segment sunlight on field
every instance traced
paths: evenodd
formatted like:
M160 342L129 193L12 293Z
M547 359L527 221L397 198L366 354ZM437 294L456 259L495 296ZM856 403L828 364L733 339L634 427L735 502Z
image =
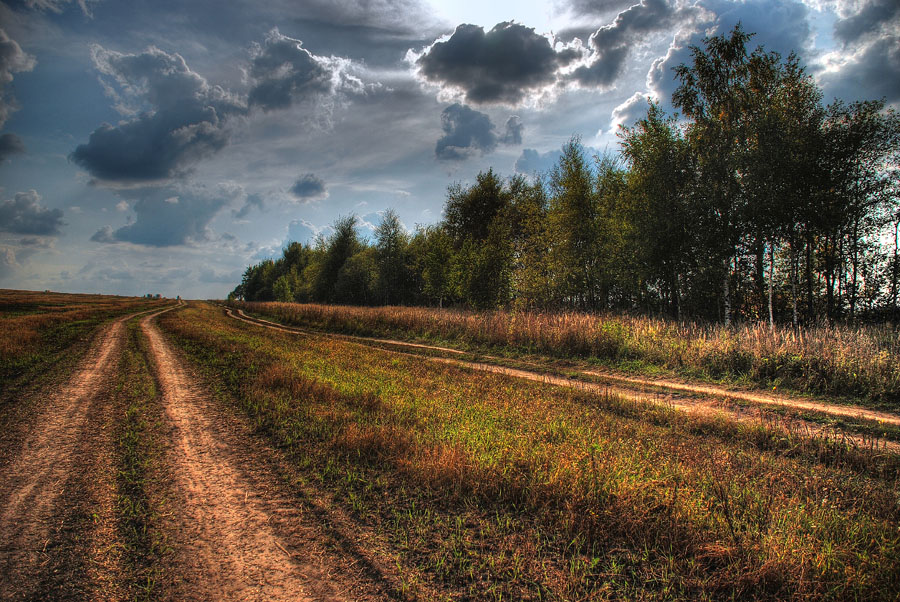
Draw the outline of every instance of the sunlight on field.
M234 399L277 447L285 449L307 483L323 488L363 526L381 534L412 587L435 587L449 595L519 599L540 597L714 597L724 595L759 597L876 597L894 591L898 561L896 488L899 465L889 459L838 453L827 447L782 446L763 426L746 428L715 419L694 420L662 408L442 365L332 339L274 333L229 320L213 307L195 306L163 317L161 322L226 399ZM429 319L430 334L467 336L481 343L519 339L491 338L513 323L518 332L543 333L549 318L557 329L604 326L578 315L546 318L492 315L474 335L464 329L470 315L395 309L372 314L384 319L391 310L411 330ZM307 307L318 320L359 319L363 309ZM665 325L653 321L621 322L617 325L648 331Z
M430 308L333 306L313 304L231 302L235 307L272 317L284 323L358 335L391 336L460 343L477 347L504 348L563 357L595 358L625 367L665 368L693 376L740 381L768 387L787 387L803 392L856 396L879 402L886 407L900 407L900 333L889 326L827 326L801 329L748 325L733 327L632 316L579 313L476 312Z

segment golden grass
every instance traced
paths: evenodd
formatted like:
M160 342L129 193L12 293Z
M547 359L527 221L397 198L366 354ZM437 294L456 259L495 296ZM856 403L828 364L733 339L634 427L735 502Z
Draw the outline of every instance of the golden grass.
M0 374L8 378L14 377L30 366L47 359L47 354L57 352L75 341L99 322L107 318L158 305L165 301L151 301L143 298L100 295L82 295L48 292L0 290Z
M387 336L451 342L480 347L504 348L557 356L593 358L627 367L656 367L711 379L725 379L768 387L784 387L803 392L859 397L887 407L900 408L900 331L888 326L826 326L797 329L782 326L771 330L766 324L746 324L733 327L641 317L579 313L477 312L415 307L361 307L282 303L233 303L251 313L269 316L287 324L367 336Z

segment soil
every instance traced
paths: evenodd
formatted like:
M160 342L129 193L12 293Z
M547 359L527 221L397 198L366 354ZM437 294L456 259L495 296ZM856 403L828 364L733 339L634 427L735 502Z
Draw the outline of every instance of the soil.
M216 403L164 338L151 315L140 322L153 356L169 433L165 462L170 481L170 506L162 525L175 552L163 574L171 576L171 582L162 585L167 597L174 600L347 600L382 599L379 588L347 573L350 567L324 551L320 513L306 504L282 482L272 464L273 452L252 436L247 425Z
M30 404L32 412L12 427L15 432L4 433L3 463L0 472L0 599L116 599L120 593L116 526L113 457L114 446L112 412L113 387L126 331L125 322L129 316L117 320L101 329L68 384L54 388L46 387L39 393L43 397Z
M539 365L533 363L534 370L515 368L484 362L467 361L453 357L426 357L430 361L455 365L553 385L571 387L598 393L608 393L634 401L660 404L693 414L711 415L718 414L737 421L773 422L771 418L759 406L775 406L797 412L812 411L828 416L869 420L885 424L900 425L900 416L857 406L835 404L824 401L758 392L740 391L712 385L681 382L668 379L641 378L594 370L579 370L580 374L598 379L604 382L590 382L549 374L541 370ZM398 340L335 334L287 326L249 316L242 311L225 307L226 314L237 320L275 330L302 335L335 337L369 346L406 348L412 351L427 350L459 355L464 352L450 348L410 343ZM837 438L861 446L872 447L900 454L900 443L884 440L876 441L791 415L780 424L793 433ZM481 359L500 361L502 359L484 355ZM738 406L734 401L746 403Z

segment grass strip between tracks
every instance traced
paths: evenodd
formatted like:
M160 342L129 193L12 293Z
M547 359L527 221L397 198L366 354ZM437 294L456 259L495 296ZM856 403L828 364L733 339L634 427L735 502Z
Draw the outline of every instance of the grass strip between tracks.
M118 425L117 448L117 476L119 527L125 550L124 558L128 572L129 597L134 600L147 600L156 599L161 578L160 560L169 550L165 536L156 526L163 502L154 481L159 478L158 462L160 451L158 436L161 418L160 394L148 361L149 351L146 339L142 336L139 324L140 316L129 321L127 325L127 337L117 385L117 406L123 413Z

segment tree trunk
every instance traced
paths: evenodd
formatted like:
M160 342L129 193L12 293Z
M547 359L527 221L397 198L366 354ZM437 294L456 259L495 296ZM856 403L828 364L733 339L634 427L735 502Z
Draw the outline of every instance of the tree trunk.
M770 329L774 330L773 292L774 286L774 243L769 243L769 270L768 293L768 303L769 323Z
M806 266L807 300L807 320L812 321L814 317L813 288L812 273L812 238L811 233L807 227L806 238Z
M859 228L859 220L857 217L854 221L851 257L851 268L850 297L850 314L851 320L855 318L855 312L857 301L857 294L858 288L857 281L859 258L859 246L858 242Z
M899 317L900 311L900 307L898 307L898 276L900 276L900 265L898 265L898 235L900 235L900 219L895 224L894 250L893 255L892 278L891 294L893 311L895 320Z
M755 296L757 300L754 304L757 308L757 316L760 320L764 314L766 305L765 264L766 246L766 242L759 242L754 250L755 262L754 281L755 279L756 292Z
M798 310L797 287L797 274L798 270L797 261L797 255L794 241L792 239L790 247L790 271L792 306L792 323L795 328L798 326Z
M731 297L730 284L731 260L730 256L725 262L724 278L723 283L723 288L724 322L727 327L731 325Z

